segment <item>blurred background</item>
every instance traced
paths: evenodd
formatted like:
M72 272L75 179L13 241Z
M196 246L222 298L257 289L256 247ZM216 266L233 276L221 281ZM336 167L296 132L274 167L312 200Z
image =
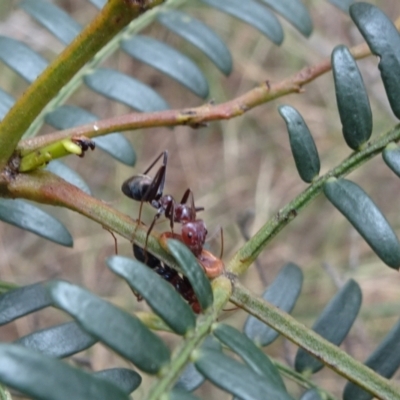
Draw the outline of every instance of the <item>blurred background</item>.
M199 129L184 127L137 130L125 134L137 152L137 162L134 168L119 164L100 150L87 153L83 159L71 156L63 160L86 180L95 196L134 218L138 216L139 204L125 197L120 190L122 182L131 175L142 173L164 149L170 151L165 191L179 200L187 187L193 190L197 205L206 208L200 215L206 222L213 251L218 255L220 247L219 228L224 230L224 260L228 261L245 240L243 234L252 236L270 217L307 187L298 176L291 153L285 124L277 112L278 105L289 104L302 114L314 137L321 159L321 175L338 164L351 153L342 137L331 72L304 86L304 92L287 96L258 107L235 119L213 123ZM253 266L240 280L254 292L260 295L286 262L292 261L300 266L304 274L303 290L292 315L309 327L339 287L350 278L355 279L362 288L363 303L358 321L342 347L357 359L363 361L399 318L400 278L396 272L386 267L340 213L321 195L269 244L257 260L258 267ZM195 60L210 81L210 98L219 103L235 98L265 81L278 82L307 67L326 59L337 44L355 45L363 41L350 18L327 1L304 0L314 22L314 31L308 40L280 17L285 33L284 43L278 48L253 28L229 16L195 1L188 2L185 11L208 24L224 39L233 55L234 67L230 77L225 77L197 50L155 22L144 33L174 46ZM71 211L48 207L42 207L65 223L74 238L74 247L70 250L0 222L0 279L24 285L48 279L65 279L88 288L95 293L132 312L148 308L144 302L138 303L128 287L105 266L105 258L114 254L114 239L101 226ZM378 156L350 175L350 179L361 185L383 211L396 232L400 236L400 181ZM22 40L50 61L64 46L17 7L18 1L2 0L0 4L0 34ZM204 103L176 82L121 52L117 53L103 65L126 73L150 85L166 99L172 108L196 106ZM374 136L386 131L397 123L390 109L381 81L375 56L358 62L369 93L374 120ZM0 328L1 340L10 341L34 331L65 321L67 317L58 311L46 309ZM104 118L131 112L126 106L112 102L81 87L67 103L78 105ZM117 366L126 366L126 362L103 346L98 344L73 360L95 370ZM53 1L82 24L88 24L97 10L86 0ZM17 97L27 87L16 74L0 64L0 86ZM315 382L339 396L346 381L325 368L314 376ZM279 338L266 351L279 361L292 363L297 347ZM400 16L400 3L392 0L370 1L382 8L393 20ZM223 313L223 321L241 328L246 317L244 312L232 311ZM209 399L224 399L230 397L207 384L198 390L199 396ZM129 257L132 253L131 243L118 237L118 253ZM143 220L150 224L155 210L145 203L143 207ZM168 230L168 222L162 219L155 229L160 232ZM144 377L144 383L139 390L145 392L151 380ZM178 339L171 335L163 335L173 345ZM294 393L302 393L296 385L289 383ZM50 127L44 126L43 133L53 131Z

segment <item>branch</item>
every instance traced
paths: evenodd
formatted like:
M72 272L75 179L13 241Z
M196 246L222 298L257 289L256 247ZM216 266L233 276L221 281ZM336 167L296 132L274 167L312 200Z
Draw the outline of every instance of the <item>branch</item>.
M25 140L18 145L18 149L23 156L42 147L73 136L85 136L91 138L118 131L124 131L155 127L186 125L194 127L202 127L206 122L231 119L242 115L249 110L267 102L291 93L300 93L304 85L314 80L331 69L331 60L327 58L317 65L304 68L292 76L278 83L264 82L236 99L216 105L208 103L198 107L145 113L132 113L107 119L93 123ZM371 54L366 44L364 43L351 49L354 58L361 59Z

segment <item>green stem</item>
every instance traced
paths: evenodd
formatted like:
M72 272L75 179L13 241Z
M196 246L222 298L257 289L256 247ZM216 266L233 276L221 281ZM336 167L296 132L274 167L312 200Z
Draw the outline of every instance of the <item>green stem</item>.
M52 99L86 62L90 60L98 51L128 23L146 10L163 2L165 0L151 0L136 2L130 2L123 0L109 0L106 5L96 17L58 57L54 60L17 101L0 124L0 170L3 170L22 136L45 106Z
M384 400L400 400L400 388L396 387L387 379L377 374L367 367L353 358L345 352L320 336L300 323L292 317L265 300L257 297L245 288L239 283L235 283L232 296L230 300L249 313L253 315L314 356L340 375L364 389L379 399Z
M390 131L380 136L376 139L365 145L363 149L357 152L353 153L338 166L334 168L324 175L318 178L306 189L293 200L280 210L243 246L237 252L231 260L227 270L237 275L243 274L255 260L260 253L277 234L321 193L324 183L331 177L341 178L347 175L381 152L390 142L396 142L400 140L400 125L398 125Z

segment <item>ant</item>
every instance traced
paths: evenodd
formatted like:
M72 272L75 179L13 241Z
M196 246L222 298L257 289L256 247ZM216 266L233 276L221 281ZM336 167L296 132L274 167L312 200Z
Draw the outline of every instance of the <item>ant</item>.
M164 263L156 257L148 253L136 244L133 244L133 252L136 259L144 263L173 286L178 293L186 300L196 314L201 313L201 308L193 289L189 281L185 276L181 277L177 271Z
M201 254L206 237L207 231L204 221L200 219L196 219L196 213L205 209L202 207L195 207L193 193L188 187L179 203L170 195L163 195L166 175L166 170L168 159L168 151L163 151L146 170L143 174L132 176L123 183L121 189L124 194L134 200L141 202L139 213L139 224L140 222L143 202L148 202L158 210L147 232L146 241L146 245L150 234L156 222L163 213L170 222L171 231L173 234L174 222L182 223L182 240L191 250L196 257ZM163 162L152 180L147 174L163 156Z

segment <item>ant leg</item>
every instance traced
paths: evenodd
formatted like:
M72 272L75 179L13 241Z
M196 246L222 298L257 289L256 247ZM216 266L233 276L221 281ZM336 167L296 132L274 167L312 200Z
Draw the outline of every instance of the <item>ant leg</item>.
M156 222L159 218L161 216L161 212L158 211L154 217L154 218L147 232L146 237L145 245L145 249L147 249L147 245L149 236Z
M175 202L173 201L171 201L167 206L165 210L165 216L170 220L170 224L171 232L174 233L173 229L174 225L175 206Z
M163 164L161 165L165 166L167 165L168 153L169 152L165 150L158 156L157 157L152 163L145 171L143 174L146 175L154 166L163 155Z

